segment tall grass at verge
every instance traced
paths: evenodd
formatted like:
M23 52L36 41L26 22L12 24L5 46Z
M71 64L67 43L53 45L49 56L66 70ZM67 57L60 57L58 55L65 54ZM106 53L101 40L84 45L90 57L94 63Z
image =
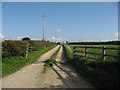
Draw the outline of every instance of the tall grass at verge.
M51 56L51 58L45 61L44 62L44 68L43 72L45 73L49 68L50 70L50 66L51 68L56 62L56 58L61 46L60 46L56 52Z

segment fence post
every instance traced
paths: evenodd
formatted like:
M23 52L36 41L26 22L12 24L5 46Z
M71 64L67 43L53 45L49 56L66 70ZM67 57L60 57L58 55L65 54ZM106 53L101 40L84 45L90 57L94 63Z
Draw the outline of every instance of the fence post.
M102 50L102 61L106 60L105 59L105 47L103 45Z
M29 44L29 43L27 43L26 55L25 58L26 56L26 60L28 56Z
M76 47L74 45L73 50L73 59L74 59L76 55L75 54L76 51L75 50Z
M87 46L85 44L85 59L87 55Z

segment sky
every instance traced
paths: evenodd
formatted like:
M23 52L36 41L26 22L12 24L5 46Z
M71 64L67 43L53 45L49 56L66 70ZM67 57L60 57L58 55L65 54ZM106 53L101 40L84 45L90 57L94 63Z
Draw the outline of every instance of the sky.
M1 0L4 2L119 2L119 0Z
M21 37L27 36L34 40L38 39L38 40L42 39L42 17L43 13L45 16L44 20L45 30L45 39L48 40L52 41L53 40L64 41L68 40L69 41L99 41L114 40L118 39L118 3L116 2L3 2L2 5L2 37L3 35L5 39L21 39Z

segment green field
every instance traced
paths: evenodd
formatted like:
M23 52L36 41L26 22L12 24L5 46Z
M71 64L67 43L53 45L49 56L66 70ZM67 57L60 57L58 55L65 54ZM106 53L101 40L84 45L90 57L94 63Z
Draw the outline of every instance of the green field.
M66 46L65 44L65 49L67 60L68 58L70 65L71 63L71 67L72 65L80 75L81 76L87 81L91 83L94 87L99 88L118 88L119 86L119 81L120 75L119 71L120 61L114 58L109 57L109 60L108 58L104 61L97 62L100 61L96 59L96 60L89 59L81 57L82 56L79 56L83 54L79 54L75 57L77 58L73 58L73 51L72 53L73 46L70 46L71 50L68 48L69 46L70 45ZM107 54L115 55L119 55L119 52L113 51L106 51ZM113 45L99 45L101 47L102 46L113 48L119 48L119 46ZM101 53L102 52L97 49L88 49L89 52ZM91 57L98 58L100 58L100 56L91 55ZM79 50L84 51L84 49L76 49ZM97 45L95 45L95 46L99 46Z
M104 46L106 48L114 48L118 49L119 48L120 49L120 46L117 45L88 45L86 46L92 47L101 47L102 48ZM118 55L120 51L120 50L113 50L106 49L105 52L106 55L111 55L118 56ZM89 52L93 53L102 54L102 50L103 49L96 48L89 48L88 47L87 52ZM88 53L87 56L87 57L96 58L96 60L101 60L102 56L103 55L90 54ZM118 61L119 59L119 58L107 56L105 56L105 61ZM85 54L86 53L77 52L76 54L79 56L84 56ZM77 51L80 51L84 52L85 50L85 48L76 48ZM73 51L73 46L72 45L70 47ZM85 46L86 45L79 45L81 46ZM94 60L92 59L87 59L90 60Z

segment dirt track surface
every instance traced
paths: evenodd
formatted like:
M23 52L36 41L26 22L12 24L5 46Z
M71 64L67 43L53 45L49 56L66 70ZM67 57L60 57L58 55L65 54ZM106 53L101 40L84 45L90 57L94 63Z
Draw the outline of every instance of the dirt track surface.
M32 64L27 66L12 74L2 79L2 87L5 88L35 88L40 86L40 81L44 78L40 78L44 76L44 74L42 72L44 66L43 65L43 61L47 60L48 59L54 54L59 47L58 45L57 47L56 47L43 55L38 59L38 61Z
M87 82L81 77L77 74L75 70L69 65L67 64L63 48L62 46L58 54L56 59L57 63L49 70L48 70L44 76L40 86L40 88L92 88L94 87Z
M46 71L46 73L43 73L43 70L44 66L43 61L44 61L50 58L55 51L60 47L58 45L57 47L48 52L40 57L38 61L34 63L23 68L17 72L10 75L4 78L3 79L3 88L92 88L92 86L76 73L76 72L71 66L67 64L67 61L65 57L64 50L62 46L61 47L59 51L56 59L57 63L52 67L51 68L50 70Z

